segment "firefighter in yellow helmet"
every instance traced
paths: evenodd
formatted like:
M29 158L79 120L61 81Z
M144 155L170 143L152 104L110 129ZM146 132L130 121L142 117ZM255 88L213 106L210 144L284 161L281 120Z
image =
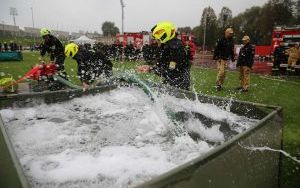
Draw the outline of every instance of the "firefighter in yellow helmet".
M110 60L104 55L100 52L89 51L89 50L74 43L70 43L65 46L65 50L64 52L66 57L71 57L77 61L78 67L78 75L82 83L83 89L87 89L97 78L103 74L107 77L111 76L112 74L112 64Z
M173 23L169 22L160 22L151 29L153 38L159 41L160 45L161 44L158 50L158 57L156 62L154 66L144 65L137 68L137 72L152 72L164 78L164 83L174 87L182 89L189 90L190 84L190 70L191 64L190 66L189 58L185 51L185 48L181 41L182 40L177 39L176 34L176 29Z
M65 71L64 62L65 58L64 51L64 47L60 41L59 39L52 35L50 30L46 28L42 28L40 31L40 34L44 41L41 46L40 50L40 54L39 61L44 64L43 58L46 54L46 53L50 56L50 60L55 64L57 70L57 74L62 77L62 78L67 79L67 75ZM49 78L50 82L48 84L49 89L52 90L56 90L63 89L63 84L55 80L52 79L54 78Z
M59 40L59 39L52 35L49 29L45 28L43 28L40 30L40 34L44 41L41 47L41 49L40 53L41 57L38 59L42 60L42 58L47 52L50 56L50 60L54 62L60 75L65 78L66 78L66 75L64 65L65 56L64 53L64 48L62 44Z

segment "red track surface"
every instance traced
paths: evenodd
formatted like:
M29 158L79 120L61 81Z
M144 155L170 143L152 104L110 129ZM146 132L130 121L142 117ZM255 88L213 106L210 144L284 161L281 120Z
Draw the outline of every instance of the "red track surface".
M272 70L272 64L273 66L272 62L262 62L256 61L253 66L252 68L252 72L257 73L266 74L270 74L271 76Z
M196 54L195 57L194 61L192 62L194 66L197 66L207 68L216 68L217 66L215 61L213 60L211 55L207 55L203 56L203 55ZM272 71L272 62L262 61L255 61L255 62L252 68L252 72L262 74L266 74L271 75Z

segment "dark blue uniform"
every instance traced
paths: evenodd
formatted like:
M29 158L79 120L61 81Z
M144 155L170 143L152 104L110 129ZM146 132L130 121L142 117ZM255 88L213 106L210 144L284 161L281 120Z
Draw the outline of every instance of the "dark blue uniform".
M188 55L186 53L185 48L180 40L176 38L173 38L165 44L162 44L158 51L158 58L156 63L153 68L153 71L164 78L164 83L166 83L172 86L182 89L189 90L190 84L190 72L191 64L190 64Z
M279 70L280 66L280 64L286 63L287 61L287 55L285 53L285 46L281 46L277 47L274 51L274 57L273 70Z
M240 49L239 55L237 63L238 68L240 66L246 66L250 68L252 68L252 66L254 62L254 60L255 51L254 47L249 43L247 44Z
M50 55L50 59L55 62L57 69L60 72L64 72L64 63L65 57L64 52L64 48L61 42L56 37L52 35L48 35L48 39L47 37L41 47L40 55L43 56L47 53Z
M79 48L79 50L75 56L72 58L77 61L78 65L78 75L81 81L90 84L97 78L102 74L104 73L106 77L108 77L112 75L112 66L113 66L111 62L106 56L99 52L87 51L89 50Z

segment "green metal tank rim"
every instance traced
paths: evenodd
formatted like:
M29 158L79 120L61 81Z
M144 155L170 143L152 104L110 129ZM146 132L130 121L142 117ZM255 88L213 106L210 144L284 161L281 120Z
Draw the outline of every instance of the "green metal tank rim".
M10 156L12 160L17 173L19 177L20 182L23 188L29 188L29 185L26 177L25 176L18 159L17 158L15 151L12 146L12 144L10 140L3 122L1 114L0 115L0 128L4 139L9 152Z
M200 165L205 163L211 160L222 153L226 151L230 148L236 145L242 139L249 136L254 132L261 128L269 121L275 116L282 113L282 107L262 104L258 103L248 102L236 100L231 100L226 98L220 97L210 96L199 94L196 96L212 100L217 100L225 102L228 101L244 104L252 105L255 107L260 107L272 109L273 111L271 112L257 123L255 126L248 129L244 132L235 136L231 139L224 143L218 146L205 154L192 160L161 175L143 184L136 186L139 187L143 187L147 186L152 187L150 186L154 184L167 178L172 176L185 170L190 170L189 168L193 167L196 163ZM50 95L55 93L60 94L65 94L69 95L76 94L74 97L113 90L119 86L115 85L104 85L106 86L97 87L84 92L80 89L74 90L57 91L47 92L33 93L15 94L8 96L0 96L0 100L3 99L13 99L19 97L29 98L36 97L43 97L46 95ZM29 185L19 162L16 156L16 154L13 148L10 140L7 134L1 115L0 116L0 127L6 143L13 162L21 181L22 187L26 188L30 186ZM193 95L194 93L187 91L172 88L173 93L186 94Z
M215 158L215 157L220 155L225 152L229 149L237 144L243 139L251 135L252 133L257 131L265 125L268 121L272 120L271 118L282 112L282 107L270 107L269 105L257 104L260 106L274 109L274 111L273 111L261 120L259 121L257 125L248 129L242 133L235 136L229 140L213 149L199 157L198 157L179 166L146 182L140 185L136 186L136 188L149 187L153 187L156 183L161 182L166 179L175 175L183 172L184 171L190 171L190 169L193 169L193 165L198 167Z

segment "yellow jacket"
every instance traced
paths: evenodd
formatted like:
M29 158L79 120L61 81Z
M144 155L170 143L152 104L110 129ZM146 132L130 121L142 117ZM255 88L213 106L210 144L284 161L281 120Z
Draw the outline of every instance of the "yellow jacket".
M298 59L300 58L300 48L292 47L287 50L286 51L289 56L289 58L293 58Z

